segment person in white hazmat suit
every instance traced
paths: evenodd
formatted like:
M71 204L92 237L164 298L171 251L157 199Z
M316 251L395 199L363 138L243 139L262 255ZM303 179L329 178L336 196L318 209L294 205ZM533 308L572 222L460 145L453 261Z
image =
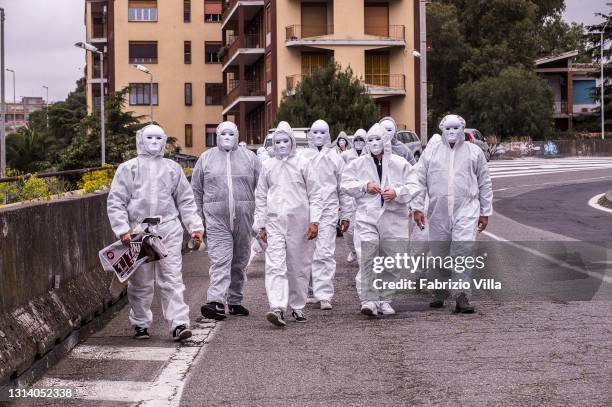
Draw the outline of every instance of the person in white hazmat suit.
M253 236L251 227L255 208L255 190L260 171L261 164L257 156L245 148L241 148L238 143L239 135L238 128L234 123L225 121L219 124L216 130L217 146L206 151L201 155L194 168L191 182L199 214L204 222L210 262L209 272L210 278L206 304L201 307L201 312L204 317L217 320L226 319L225 303L231 315L246 316L250 313L242 304L244 285L246 281L246 267L249 259L251 240Z
M361 301L361 313L369 316L394 314L395 310L391 306L389 296L384 293L375 301L363 292L362 281L363 273L370 272L366 270L362 242L380 247L380 241L398 240L405 243L407 249L409 234L409 204L412 194L406 185L412 172L412 167L406 160L391 153L390 140L383 127L377 123L370 128L366 137L366 154L350 162L343 173L341 188L355 199L355 247L359 264L359 270L356 277L356 288Z
M336 242L336 227L340 218L340 231L345 232L348 228L352 210L352 200L347 194L340 190L340 183L345 164L340 155L331 141L328 124L323 120L317 120L312 125L308 134L309 148L304 150L300 154L310 162L311 169L318 179L321 193L322 213L319 225L312 267L311 277L314 302L320 302L320 310L332 310L331 302L334 294L333 280L336 268L335 254Z
M392 147L392 152L397 155L407 160L413 167L417 162L414 156L408 147L394 137L397 131L397 125L395 121L392 117L383 117L379 122L385 130L388 137L390 138Z
M341 131L338 135L334 143L338 153L341 154L346 151L347 151L351 148L350 143L350 141L346 133L347 132Z
M306 303L309 279L318 227L322 212L321 197L317 181L306 158L296 153L296 142L292 131L288 125L284 126L279 125L273 135L274 157L264 162L256 191L256 207L253 228L267 244L265 255L265 285L271 311L266 314L266 319L275 325L282 327L286 325L284 314L288 307L292 307L292 316L296 322L306 322L306 317L303 310Z
M169 255L162 260L142 265L128 281L127 293L130 306L129 319L135 330L135 339L149 339L148 329L152 322L151 304L153 299L155 282L160 290L163 315L175 340L182 340L192 336L189 327L189 308L183 299L184 285L182 279L182 257L181 252L183 237L182 221L194 240L202 242L203 223L197 213L197 209L192 190L179 164L163 157L167 137L162 128L156 125L147 125L136 133L137 157L120 164L113 179L107 200L107 211L113 232L128 246L133 228L147 218L160 217L156 231L161 237Z
M439 142L429 143L416 169L411 188L417 192L411 204L414 214L414 220L419 225L425 225L425 194L429 199L427 217L430 244L433 255L448 255L448 249L439 242L450 242L450 256L472 255L470 242L476 241L477 231L483 231L488 223L488 218L492 213L492 184L486 159L481 149L474 144L465 141L465 120L458 115L446 115L439 125L442 135ZM444 300L450 295L456 299L455 313L474 313L474 306L469 303L471 295L470 290L452 290L448 292L439 290L434 292L434 300L429 304L435 308L444 306ZM465 281L471 278L471 269L467 268L461 274L451 269L451 278L455 281L459 279Z
M342 153L342 157L346 164L358 158L366 153L365 146L366 142L365 141L366 131L363 129L358 129L354 135L353 144L352 148ZM354 242L354 232L355 220L354 199L353 202L353 209L351 212L351 216L349 220L349 227L343 236L349 252L346 261L349 263L353 263L356 258L356 254Z

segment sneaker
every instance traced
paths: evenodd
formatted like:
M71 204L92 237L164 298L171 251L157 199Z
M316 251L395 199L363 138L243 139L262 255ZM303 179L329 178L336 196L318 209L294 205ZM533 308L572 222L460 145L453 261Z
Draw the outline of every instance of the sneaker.
M294 322L303 323L305 323L307 320L303 311L304 310L293 310L292 313L292 317L294 318Z
M135 332L134 339L149 339L150 337L149 333L147 328L144 328L136 326L135 328L134 326Z
M387 302L380 302L378 305L378 310L381 314L386 315L393 315L396 313L392 306Z
M286 323L284 319L284 314L282 310L278 308L273 310L272 310L266 314L266 319L273 324L280 327L285 327Z
M224 305L220 303L216 302L209 302L201 307L201 313L205 318L217 320L223 320L226 318L225 309Z
M461 293L458 298L457 297L456 304L455 313L474 313L475 311L475 307L469 303L469 301L466 294L465 293Z
M244 316L248 316L250 311L243 306L241 305L230 305L228 306L229 310L229 313L232 315Z
M355 262L356 256L354 252L350 252L347 257L346 261L349 263Z
M191 330L184 325L178 325L173 331L173 339L176 341L181 341L189 338L193 335L192 334Z
M306 303L309 304L315 304L319 302L319 301L314 298L315 297L308 296L310 297L307 297Z
M361 308L361 312L363 315L370 316L375 316L378 314L376 305L374 302L368 301L364 301L362 304Z
M320 303L320 309L323 310L331 310L332 308L331 302L328 300L321 300Z

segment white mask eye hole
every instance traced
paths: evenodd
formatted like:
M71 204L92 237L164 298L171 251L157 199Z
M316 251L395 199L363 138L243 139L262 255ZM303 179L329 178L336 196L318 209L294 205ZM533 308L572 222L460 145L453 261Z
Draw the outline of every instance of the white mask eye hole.
M160 136L156 136L156 140L161 141L162 139L162 137Z

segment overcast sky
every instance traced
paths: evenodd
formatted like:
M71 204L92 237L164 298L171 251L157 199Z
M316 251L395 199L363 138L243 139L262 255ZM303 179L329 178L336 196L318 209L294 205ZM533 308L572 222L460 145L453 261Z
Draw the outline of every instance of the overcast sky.
M74 89L76 80L82 76L84 61L83 51L74 47L74 42L85 40L84 13L84 0L0 0L0 7L4 7L6 15L5 28L6 37L5 66L16 71L16 96L19 101L21 96L45 96L43 85L49 86L49 97L51 101L63 100L69 91ZM593 14L597 11L606 11L606 0L566 0L567 9L565 15L566 20L590 24L598 21ZM11 102L13 97L12 74L7 71L6 100Z

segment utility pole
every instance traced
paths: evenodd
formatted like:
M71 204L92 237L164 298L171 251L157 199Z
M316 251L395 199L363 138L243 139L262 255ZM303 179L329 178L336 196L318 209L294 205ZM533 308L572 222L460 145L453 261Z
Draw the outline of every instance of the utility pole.
M4 31L4 27L5 15L4 8L0 8L0 34L1 38L0 47L0 81L1 91L0 112L1 116L0 127L0 177L5 177L6 173L6 130L5 125L6 121L5 114L5 75L4 44L5 40Z
M16 120L16 92L15 88L16 84L15 79L15 71L12 69L6 68L6 71L11 72L13 77L13 124Z
M604 83L604 35L608 22L607 20L600 33L600 84L601 90L600 95L601 99L600 103L601 113L601 137L603 141L605 138L605 116L604 93L605 88Z
M46 94L45 111L46 121L46 125L47 131L49 128L49 119L48 115L49 99L49 90L48 86L43 85L42 87L45 89L46 89Z
M426 145L428 138L428 125L427 121L428 117L427 110L427 101L428 97L427 84L427 41L426 18L426 10L427 4L431 1L419 0L420 4L419 8L420 16L419 14L420 28L420 62L420 121L421 127L420 132L421 144Z

